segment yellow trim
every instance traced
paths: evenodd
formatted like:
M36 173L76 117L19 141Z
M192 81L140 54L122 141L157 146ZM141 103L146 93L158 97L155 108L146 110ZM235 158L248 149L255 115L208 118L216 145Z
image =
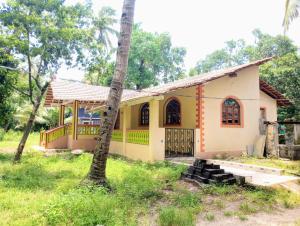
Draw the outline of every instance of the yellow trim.
M78 119L78 102L76 99L73 103L73 110L72 129L73 140L77 140L77 135Z
M64 105L60 105L59 112L59 126L60 126L64 125L64 121L65 117L64 116L65 110L65 106Z

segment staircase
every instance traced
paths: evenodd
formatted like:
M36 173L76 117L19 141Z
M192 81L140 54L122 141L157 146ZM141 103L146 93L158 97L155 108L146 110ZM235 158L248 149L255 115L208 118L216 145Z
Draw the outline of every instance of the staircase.
M220 169L220 165L211 164L207 163L207 160L197 159L196 159L193 164L193 165L188 168L187 172L182 173L182 177L185 178L191 179L201 183L210 184L232 184L236 183L236 180L232 173L225 173L224 169Z

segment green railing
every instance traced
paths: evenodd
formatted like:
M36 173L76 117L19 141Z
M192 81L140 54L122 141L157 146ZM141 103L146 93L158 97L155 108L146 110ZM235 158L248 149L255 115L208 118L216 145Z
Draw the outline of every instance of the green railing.
M120 130L114 130L112 133L112 139L111 137L112 141L122 142L123 140L123 132Z
M77 130L77 134L80 135L95 135L93 136L99 135L100 130L100 126L98 125L78 125Z
M149 130L127 130L127 142L130 143L145 145L149 145Z
M48 131L46 131L46 139L47 143L52 142L63 136L65 136L67 133L67 127L65 126L62 126L58 127Z
M49 130L47 131L41 131L40 134L40 145L46 147L47 147L47 144L56 140L63 136L67 135L68 130L68 126L66 125L58 127Z

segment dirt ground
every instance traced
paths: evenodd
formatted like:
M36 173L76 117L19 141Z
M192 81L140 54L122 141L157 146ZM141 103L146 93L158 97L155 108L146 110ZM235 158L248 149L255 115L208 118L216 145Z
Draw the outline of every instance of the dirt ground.
M282 225L289 226L289 225L293 226L299 224L300 218L300 208L290 209L279 209L270 213L263 212L250 215L247 215L247 219L243 220L236 216L230 216L228 217L224 215L224 211L232 208L227 208L223 210L217 210L209 212L214 215L214 221L209 221L205 219L204 214L199 215L196 225L207 226L230 226L234 225L239 226L237 225L250 226L277 226ZM231 207L237 205L234 202Z

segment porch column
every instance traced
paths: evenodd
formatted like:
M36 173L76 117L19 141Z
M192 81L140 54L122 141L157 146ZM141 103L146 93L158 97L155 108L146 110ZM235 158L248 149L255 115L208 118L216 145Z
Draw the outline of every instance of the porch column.
M123 148L122 152L125 157L126 155L126 143L127 133L127 129L130 129L131 127L131 106L124 106L123 111L123 118L122 127L123 139L123 143L122 148Z
M154 100L150 100L149 105L149 120L149 148L150 156L149 156L151 161L160 160L164 160L165 156L165 129L163 128L159 128L159 120L160 116L159 111L159 100L153 99Z
M60 105L59 110L59 126L65 125L64 124L65 114L64 116L65 112L65 105Z
M73 103L73 107L72 112L73 116L72 121L72 134L73 140L77 140L77 135L78 119L78 106L79 104L77 100L76 99Z

